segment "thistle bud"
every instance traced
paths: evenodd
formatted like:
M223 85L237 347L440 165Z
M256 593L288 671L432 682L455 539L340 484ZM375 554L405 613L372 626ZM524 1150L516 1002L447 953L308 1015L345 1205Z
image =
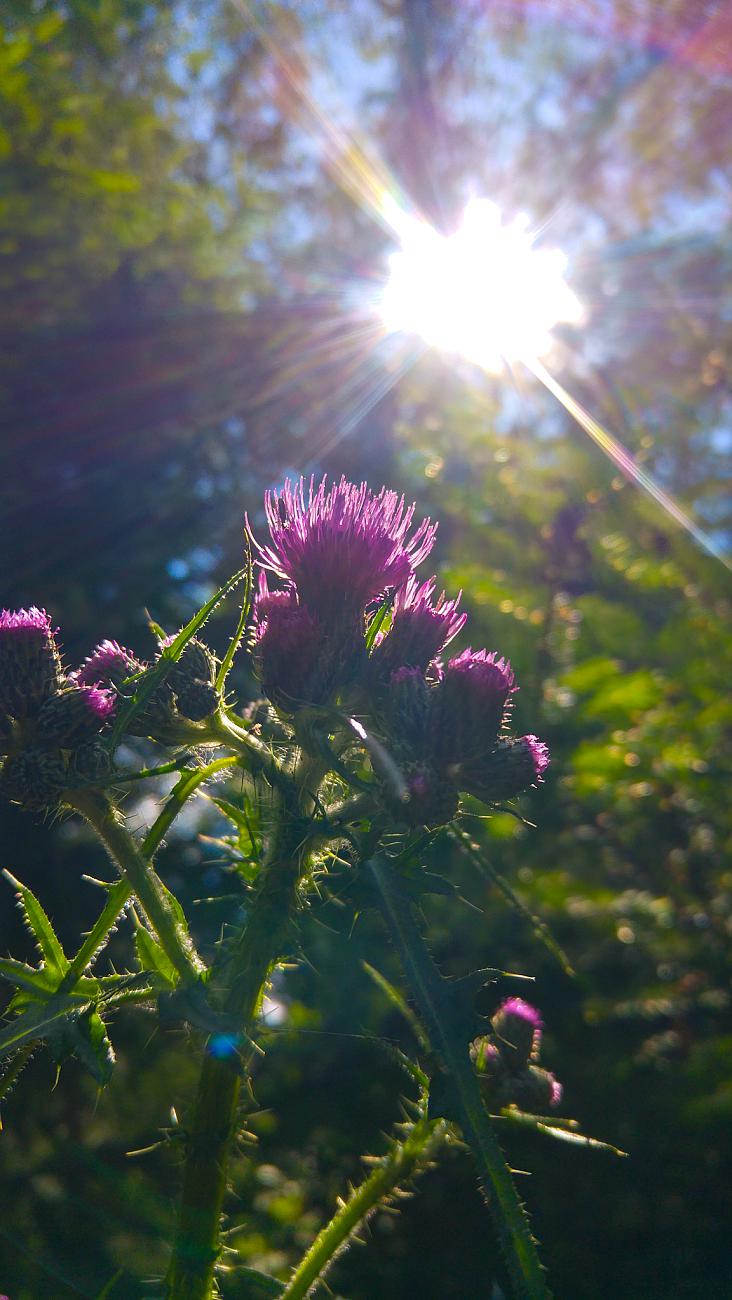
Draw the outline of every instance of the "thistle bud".
M23 718L36 712L41 703L59 689L62 681L62 671L59 652L47 613L35 607L14 611L4 610L0 612L0 714L15 718Z
M534 735L528 735L517 739L500 740L491 754L481 761L458 765L456 778L460 787L486 802L497 803L514 797L530 787L541 782L550 760L547 746Z
M441 766L461 766L480 762L491 753L507 715L510 698L516 688L513 672L505 660L483 650L475 652L469 649L449 662L434 693L432 707L432 744L435 758Z
M178 691L176 699L178 711L184 717L192 721L201 721L215 713L220 705L220 695L213 685L204 681L192 681L183 689Z
M190 682L201 681L213 684L216 674L216 659L206 645L193 636L185 645L180 656L169 671L167 679L176 692L186 687ZM163 643L164 647L172 644L175 638L169 636Z
M201 721L216 712L220 704L220 696L214 685L216 676L217 665L215 657L203 642L193 637L186 644L179 658L168 671L166 681L175 694L178 712L188 720ZM171 645L175 638L171 636L163 642L163 646Z
M107 639L101 642L76 672L72 674L70 679L79 685L95 686L100 684L106 686L121 687L125 680L139 672L144 666L130 651L121 646L115 641Z
M331 702L338 689L352 679L365 653L362 636L355 626L342 627L326 626L304 605L300 604L293 590L269 592L264 574L262 573L254 609L255 627L254 664L264 692L279 711L290 714L307 705L324 705Z
M400 805L400 817L413 826L423 826L434 828L444 825L454 818L458 809L458 793L446 778L425 763L405 764L403 768L406 787L406 796Z
M541 1113L560 1104L562 1096L562 1087L552 1073L534 1065L529 1066L508 1077L502 1087L506 1101L514 1104L523 1110Z
M511 997L504 1001L492 1019L492 1024L497 1048L511 1070L526 1065L529 1060L538 1058L541 1040L542 1021L539 1011L519 997Z
M390 745L398 755L414 758L423 758L427 752L427 743L430 691L423 671L417 668L403 667L391 674L381 710L383 717L383 729Z
M505 1074L505 1066L498 1048L489 1036L481 1036L471 1043L469 1051L471 1060L477 1073L490 1079L497 1080Z
M58 804L61 793L69 784L67 768L62 755L57 751L32 748L23 751L5 761L0 774L0 793L6 798L29 809L43 810L53 808Z
M74 751L70 758L69 769L70 776L74 778L74 784L93 784L105 782L111 773L112 763L109 751L104 744L98 741L93 741L83 745Z
M37 729L43 743L71 749L89 740L101 731L114 715L116 701L112 692L98 686L73 685L50 697L41 707L37 716Z

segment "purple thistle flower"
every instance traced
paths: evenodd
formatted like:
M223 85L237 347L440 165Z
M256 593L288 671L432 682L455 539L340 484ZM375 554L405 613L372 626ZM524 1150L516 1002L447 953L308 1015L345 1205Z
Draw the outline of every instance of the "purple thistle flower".
M462 592L451 600L446 600L444 590L434 603L436 578L431 578L420 585L415 575L411 575L407 582L396 594L391 627L387 635L380 639L373 654L373 663L379 670L391 672L402 666L411 666L426 670L430 663L460 631L466 622L467 615L456 613Z
M517 688L509 663L494 652L467 650L449 661L434 696L433 705L434 744L436 757L441 764L448 766L474 763L489 755L505 721L510 698Z
M35 711L45 699L60 688L62 677L60 656L48 613L36 607L14 611L0 610L0 712L13 717L22 718Z
M541 782L550 760L547 746L534 735L528 735L520 738L500 740L491 754L482 759L460 766L455 776L460 788L489 803L497 803L513 798L531 786Z
M532 1026L533 1030L540 1030L544 1027L541 1015L538 1009L519 997L513 996L504 1000L499 1007L499 1012L506 1017L519 1019Z
M260 573L259 592L254 604L255 642L254 658L263 691L275 706L286 712L292 712L302 705L325 702L335 686L332 657L328 655L323 628L315 615L298 601L294 590L269 592L265 573Z
M31 637L38 633L44 639L54 635L47 612L34 606L27 610L23 609L15 611L4 609L0 612L0 634L9 633L27 634Z
M97 685L78 685L74 684L47 699L41 707L37 719L38 732L44 744L55 744L62 748L71 749L92 739L111 719L116 709L116 698L113 691Z
M84 705L96 720L102 725L111 720L115 712L116 706L116 700L113 692L98 685L80 686L79 690L83 698Z
M287 480L281 492L267 491L264 501L272 545L260 546L253 537L248 519L246 523L261 565L295 588L300 602L325 621L343 614L360 618L367 603L390 587L401 587L432 548L437 527L426 518L408 540L415 509L395 492L382 488L378 495L371 492L366 483L352 484L344 478L329 488L325 476L316 488L312 477L308 486L302 477L297 483Z
M71 680L79 685L94 686L100 683L108 683L112 685L119 686L128 678L138 672L143 666L130 651L121 646L114 640L104 639L76 672L71 675Z

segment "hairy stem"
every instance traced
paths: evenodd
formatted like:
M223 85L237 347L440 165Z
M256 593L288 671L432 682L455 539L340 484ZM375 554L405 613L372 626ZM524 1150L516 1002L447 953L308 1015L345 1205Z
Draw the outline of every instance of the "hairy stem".
M66 802L81 813L100 837L116 865L143 907L167 955L183 980L189 982L198 978L205 968L197 955L187 932L176 915L162 883L135 840L126 829L119 813L100 791L92 789L67 792Z
M210 1300L214 1271L220 1248L220 1222L226 1186L229 1153L237 1122L237 1108L245 1063L228 1035L225 1040L214 1036L207 1044L188 1139L182 1199L172 1257L166 1281L166 1300ZM237 1017L243 1035L250 1035L270 972L286 946L296 902L301 863L302 829L296 809L280 800L277 822L249 914L242 930L229 946L222 964L212 972L212 990L223 1010Z
M432 1048L450 1082L455 1116L474 1157L478 1174L517 1300L545 1300L549 1295L527 1219L483 1102L478 1082L470 1063L466 1043L460 1040L453 1027L455 1011L447 992L449 986L437 970L417 923L411 902L402 892L392 866L383 860L375 858L368 863L381 913L402 965Z
M394 1142L385 1156L378 1162L370 1175L341 1202L336 1213L315 1239L282 1293L281 1300L301 1300L312 1293L318 1282L323 1279L333 1261L357 1229L377 1207L386 1203L404 1181L413 1176L428 1164L435 1150L449 1135L449 1125L443 1120L429 1120L422 1118L413 1125L405 1139Z

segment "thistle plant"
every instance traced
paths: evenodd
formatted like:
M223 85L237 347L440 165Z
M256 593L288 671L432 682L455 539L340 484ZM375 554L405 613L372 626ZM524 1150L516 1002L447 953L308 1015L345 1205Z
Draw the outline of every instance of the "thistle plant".
M0 615L0 792L37 815L80 814L101 839L117 872L97 920L73 957L66 955L38 898L11 877L41 954L38 966L2 959L0 973L15 989L0 1038L5 1071L0 1090L6 1094L39 1044L59 1058L74 1054L103 1086L115 1066L106 1021L122 1007L184 1021L201 1060L199 1086L184 1127L184 1163L176 1234L160 1294L171 1300L207 1300L234 1270L237 1296L311 1296L361 1224L453 1143L469 1145L516 1298L549 1294L529 1226L497 1138L500 1125L516 1124L578 1142L575 1122L546 1116L561 1100L561 1086L539 1063L541 1015L517 995L503 1000L487 1027L473 1009L475 993L504 974L488 968L448 981L436 968L423 937L420 896L441 887L423 867L426 846L450 835L474 860L481 854L461 825L461 796L470 795L490 806L502 805L543 780L550 756L536 735L512 736L508 727L517 684L507 660L481 648L451 656L447 648L466 623L458 602L416 574L434 544L436 529L393 491L324 480L291 482L266 496L267 542L247 522L248 562L176 636L160 630L152 663L106 638L76 670L66 670L50 617L36 608ZM315 893L326 893L337 864L341 900L378 911L404 971L406 997L378 972L378 952L370 969L382 992L404 1010L414 1035L414 1054L397 1054L405 1073L406 1117L361 1185L350 1190L286 1282L241 1267L222 1243L229 1157L242 1122L241 1101L255 1058L262 1056L262 1000L279 965L297 951L299 921ZM237 793L219 803L236 832L258 818L264 834L249 838L247 873L239 876L242 897L216 946L200 950L183 909L157 873L154 856L175 819L197 790L235 775ZM179 773L144 839L135 838L124 821L124 793L131 779L151 779L161 772ZM220 663L202 639L202 629L213 608L240 584L245 593L235 635ZM263 697L238 710L227 689L228 672L239 647L249 652ZM133 921L128 971L100 973L100 959L110 935L125 914ZM131 773L118 767L117 747L145 736L163 751L160 764Z

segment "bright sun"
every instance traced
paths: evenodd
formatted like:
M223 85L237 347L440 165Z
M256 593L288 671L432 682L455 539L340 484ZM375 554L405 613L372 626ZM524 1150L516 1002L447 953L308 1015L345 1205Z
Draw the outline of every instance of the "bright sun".
M558 322L578 323L583 315L580 303L563 278L567 260L559 250L537 249L524 216L504 226L498 208L486 199L472 199L465 209L460 226L452 236L443 236L425 222L401 212L390 214L402 246L389 258L389 278L380 297L379 307L386 329L417 333L429 344L458 354L497 374L506 362L537 361L551 345L551 331Z

